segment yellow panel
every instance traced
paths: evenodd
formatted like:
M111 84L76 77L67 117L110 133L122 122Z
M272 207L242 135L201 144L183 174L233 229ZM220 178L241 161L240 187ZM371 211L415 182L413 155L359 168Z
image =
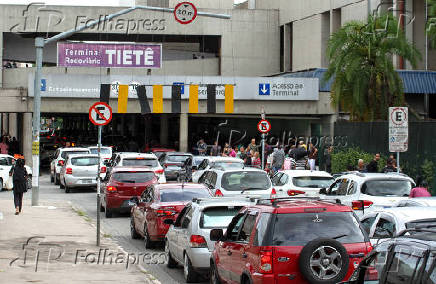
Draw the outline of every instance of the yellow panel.
M232 85L225 85L225 108L224 112L227 113L233 113L234 111L234 86Z
M127 111L128 93L129 86L127 85L119 85L118 94L118 113L126 113Z
M190 85L189 90L190 90L189 99L189 113L198 113L198 92L199 86L197 85Z
M153 113L163 113L163 86L161 85L154 85L153 88Z

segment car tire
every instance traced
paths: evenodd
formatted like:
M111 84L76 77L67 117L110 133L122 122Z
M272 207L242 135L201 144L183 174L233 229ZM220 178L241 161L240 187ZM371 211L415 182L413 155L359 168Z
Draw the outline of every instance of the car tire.
M112 218L113 214L112 209L107 208L107 207L108 206L104 207L105 217L108 218Z
M55 172L54 177L54 184L56 185L60 185L60 182L58 178L57 179L57 175Z
M65 192L66 193L71 193L71 188L69 187L65 184L64 186Z
M140 237L140 236L137 232L134 225L134 220L132 215L130 219L130 224L131 238L134 239L139 239Z
M299 265L300 271L303 276L309 283L316 284L324 284L337 283L342 281L346 275L349 267L349 259L348 254L344 246L339 242L333 239L323 238L318 238L306 244L301 251L299 259ZM326 261L326 263L321 263L322 259Z
M146 249L150 249L154 248L154 242L150 240L149 234L148 231L146 223L144 226L144 245Z
M210 269L210 284L221 284L221 283L216 266L211 260Z
M168 240L165 240L165 251L168 255L168 259L167 266L169 268L176 268L178 264L175 259L171 256L171 251L170 253L169 247Z
M188 283L191 283L198 282L198 273L193 269L192 264L187 254L185 252L184 257L184 265L183 269L185 281Z
M243 275L241 280L241 284L252 284L252 282L248 276L247 275Z
M4 189L3 184L3 180L4 179L0 178L0 191L3 191Z

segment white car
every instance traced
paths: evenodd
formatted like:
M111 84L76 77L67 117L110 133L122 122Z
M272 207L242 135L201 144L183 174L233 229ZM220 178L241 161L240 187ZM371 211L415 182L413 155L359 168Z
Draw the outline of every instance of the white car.
M212 169L205 171L199 180L199 183L204 184L211 190L212 196L226 196L252 195L269 198L274 197L276 193L272 186L270 179L265 171L253 168L248 168L244 169L228 170L225 171L217 169Z
M9 178L9 173L15 161L15 159L13 156L5 154L0 154L0 192L4 188L6 188L6 184ZM31 169L29 166L25 165L26 170L28 174L28 187L31 187L32 167Z
M408 199L411 189L415 186L413 179L403 174L391 173L353 173L355 172L337 177L335 181L328 189L320 189L320 196L326 199L339 200L343 204L351 206L359 217L363 216L363 212L379 209L387 208L395 206L399 201Z
M159 183L165 183L166 180L163 167L160 164L157 157L153 154L141 153L123 152L125 153L118 153L114 159L111 167L122 166L128 167L131 166L143 166L150 167L154 172L158 178Z
M296 170L281 170L274 175L271 179L273 185L279 197L290 196L319 196L319 190L322 188L327 188L334 182L334 178L328 173L324 171Z
M417 198L412 198L404 200L399 201L395 206L398 207L416 207L414 206L421 207L436 207L436 197L415 197Z
M70 154L79 154L90 153L90 150L87 148L72 147L68 147L66 148L61 148L57 149L54 155L53 159L50 164L50 180L56 184L54 185L59 185L60 177L60 172L62 167L65 163L66 158Z
M106 160L110 160L112 157L112 148L110 147L105 146L101 146L100 156L103 161ZM91 146L87 148L89 148L91 152L91 154L95 154L98 155L98 146Z
M201 163L200 163L192 174L192 182L197 183L199 179L206 170L211 169L220 169L224 170L233 169L244 169L244 162L242 159L230 157L223 157L211 156L209 157L205 157Z
M432 228L436 227L436 208L428 207L395 207L393 208L388 208L381 210L375 210L368 212L361 218L361 222L364 228L367 232L373 245L376 244L384 239L392 238L393 237L403 230L420 227L427 227Z

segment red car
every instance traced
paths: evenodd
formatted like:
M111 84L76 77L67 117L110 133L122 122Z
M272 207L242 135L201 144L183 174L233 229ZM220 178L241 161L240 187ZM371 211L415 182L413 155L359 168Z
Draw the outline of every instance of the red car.
M147 186L158 183L158 179L153 171L147 167L114 167L111 172L106 178L102 184L102 202L100 210L105 212L106 218L111 218L115 210L122 213L130 212L131 206L133 205L130 199L134 196L138 196L145 190Z
M211 197L209 190L204 185L187 183L184 184L176 183L170 184L158 184L149 186L142 194L140 199L131 199L138 204L132 207L131 212L131 236L135 239L143 237L146 249L153 247L155 242L163 242L170 225L164 223L164 219L176 219L179 213L185 206L189 202L194 198L204 198Z
M244 207L233 219L223 236L223 229L213 229L210 233L210 239L216 242L211 258L211 283L278 283L282 284L291 283L337 283L349 278L360 262L372 249L369 239L360 223L350 207L321 200L279 198L274 200L259 200L256 205Z

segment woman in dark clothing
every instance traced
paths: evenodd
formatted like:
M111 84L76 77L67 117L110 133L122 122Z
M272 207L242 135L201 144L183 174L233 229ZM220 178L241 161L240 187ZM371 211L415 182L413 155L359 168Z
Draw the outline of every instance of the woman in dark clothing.
M17 215L21 212L22 206L22 201L24 192L27 192L27 172L24 166L24 160L22 159L18 159L15 165L11 170L10 174L13 178L13 189L15 209L16 209L15 215Z

